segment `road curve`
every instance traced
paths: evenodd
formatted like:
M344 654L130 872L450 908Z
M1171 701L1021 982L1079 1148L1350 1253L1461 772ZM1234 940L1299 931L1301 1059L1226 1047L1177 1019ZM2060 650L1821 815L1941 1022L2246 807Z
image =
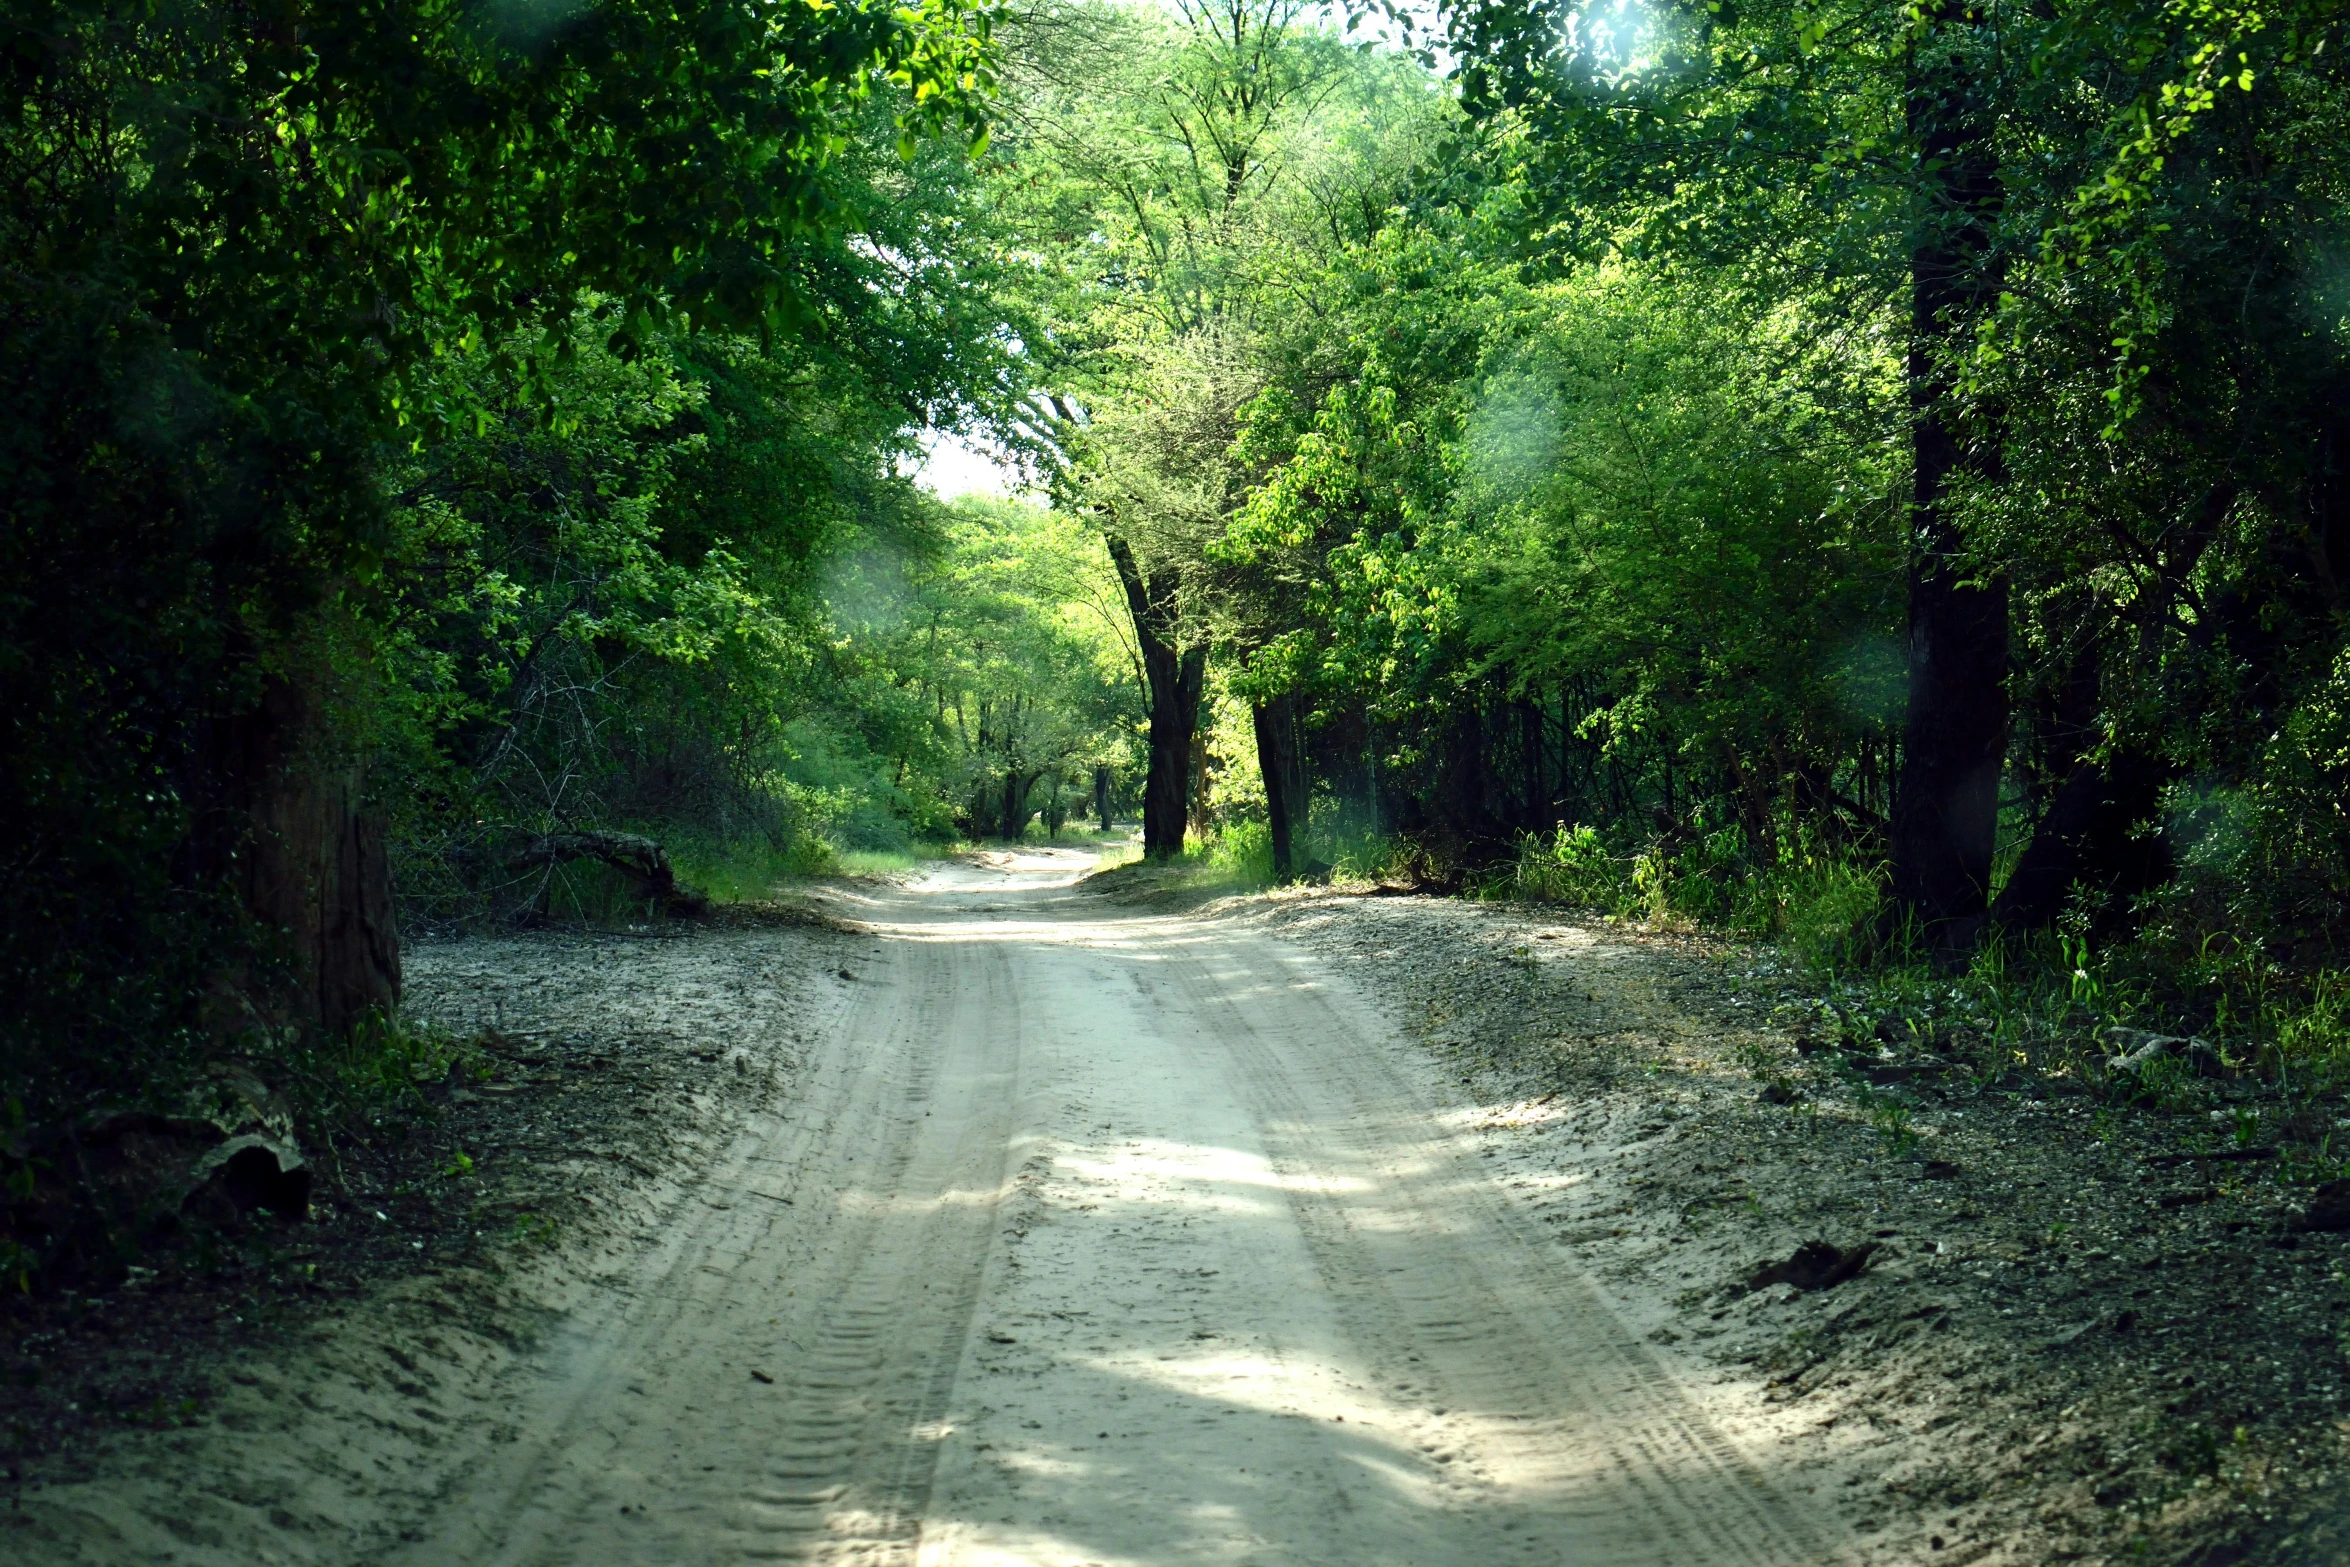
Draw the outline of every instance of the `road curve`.
M500 1432L394 1561L532 1567L797 1562L839 1567L1531 1567L1815 1563L1837 1559L1841 1534L1808 1497L1774 1490L1766 1464L1711 1425L1488 1178L1426 1061L1301 950L1221 921L1122 911L1072 885L1089 861L1062 851L956 864L857 904L879 952L842 984L789 1113L752 1125L713 1166L681 1222L554 1333L503 1399Z

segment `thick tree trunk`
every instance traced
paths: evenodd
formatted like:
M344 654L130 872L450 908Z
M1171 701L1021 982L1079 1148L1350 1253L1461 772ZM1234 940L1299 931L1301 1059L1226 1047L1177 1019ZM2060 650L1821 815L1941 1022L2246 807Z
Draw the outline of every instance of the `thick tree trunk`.
M313 1037L342 1035L371 1015L395 1009L401 989L400 951L382 823L363 808L360 770L331 745L315 701L292 680L271 678L253 710L205 724L191 792L196 818L188 865L199 879L225 878L260 925L279 934L286 965L280 975L241 974L223 977L245 1010Z
M1929 28L1914 46L1906 114L1926 175L1924 228L1912 256L1912 319L1907 370L1914 439L1908 699L1901 774L1891 819L1892 891L1933 954L1944 963L1963 962L1985 927L2008 726L2008 594L2004 580L1977 581L1955 513L1957 480L1997 477L1997 453L1987 437L1967 443L1956 407L1951 362L1997 287L1990 241L2001 198L1984 94L1974 76L1971 33L1981 19L1960 0L1938 0L1926 12Z
M1143 807L1145 856L1167 860L1181 854L1188 816L1188 781L1192 730L1196 721L1196 706L1186 714L1181 693L1186 682L1180 660L1170 660L1170 670L1163 678L1154 678Z
M1170 859L1182 851L1189 801L1192 745L1204 683L1206 647L1181 647L1178 614L1179 577L1171 568L1145 577L1125 541L1112 534L1106 541L1126 594L1144 667L1149 705L1149 757L1144 794L1144 851L1149 858Z
M1002 792L1001 837L1008 841L1018 840L1023 834L1027 818L1027 796L1034 777L1024 777L1016 768L1006 771Z
M1251 708L1260 770L1264 782L1275 875L1285 881L1295 874L1294 844L1305 817L1296 731L1294 698L1285 694Z

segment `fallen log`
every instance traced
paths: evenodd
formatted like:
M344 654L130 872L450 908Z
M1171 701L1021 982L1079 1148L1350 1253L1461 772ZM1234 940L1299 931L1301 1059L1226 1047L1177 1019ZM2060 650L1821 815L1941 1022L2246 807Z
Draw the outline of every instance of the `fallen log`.
M663 846L653 839L630 833L591 830L549 833L528 841L507 857L509 870L547 869L586 858L604 863L632 880L647 901L673 915L696 916L708 910L708 895L677 878Z

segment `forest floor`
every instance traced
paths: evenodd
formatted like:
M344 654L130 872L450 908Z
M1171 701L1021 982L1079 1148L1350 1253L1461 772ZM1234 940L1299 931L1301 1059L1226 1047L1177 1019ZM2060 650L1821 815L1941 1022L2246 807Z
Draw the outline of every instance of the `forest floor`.
M2309 1564L2345 1560L2341 1238L2294 1232L2279 1160L2208 1160L2210 1119L2121 1109L2036 1081L1981 1088L1926 1061L1857 1060L1804 1036L1813 1000L1765 955L1516 907L1320 888L1208 899L1138 867L1077 881L1090 855L985 856L664 935L554 932L424 945L412 955L412 1007L486 1041L487 1078L449 1087L412 1144L373 1163L355 1152L319 1222L274 1231L232 1283L162 1283L44 1307L8 1342L6 1556L29 1563L900 1561L931 1567L1712 1562ZM1855 1275L1824 1289L1752 1281L1807 1241L1875 1248ZM2309 1133L2249 1100L2224 1107L2233 1148Z

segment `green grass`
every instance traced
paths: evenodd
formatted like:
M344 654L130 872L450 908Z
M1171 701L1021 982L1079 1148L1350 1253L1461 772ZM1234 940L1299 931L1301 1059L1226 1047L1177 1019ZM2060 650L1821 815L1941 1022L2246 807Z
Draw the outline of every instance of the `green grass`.
M1023 841L1066 846L1081 846L1120 841L1139 834L1139 827L1132 825L1118 825L1105 832L1096 826L1075 820L1065 822L1057 834L1048 833L1041 818L1029 823Z
M879 849L843 849L834 851L826 869L814 874L856 877L885 877L903 874L951 857L975 846L962 840L946 842L917 841L902 847Z
M1222 827L1187 834L1183 852L1152 867L1153 878L1163 885L1205 894L1235 893L1265 889L1280 884L1274 869L1269 825L1260 820L1245 819ZM1317 868L1311 878L1341 883L1374 881L1402 874L1400 856L1404 851L1396 841L1363 834L1349 836L1323 831L1305 833L1294 851L1298 864ZM1143 858L1140 837L1130 829L1121 829L1110 841L1092 833L1090 841L1105 844L1103 870L1139 862Z
M1142 858L1142 844L1138 833L1130 836L1111 836L1097 838L1092 846L1098 847L1099 853L1096 872L1113 869L1137 862Z
M769 898L780 884L835 873L840 851L821 837L803 834L781 845L769 840L718 842L684 839L671 841L668 848L679 879L696 886L717 902L755 902Z

